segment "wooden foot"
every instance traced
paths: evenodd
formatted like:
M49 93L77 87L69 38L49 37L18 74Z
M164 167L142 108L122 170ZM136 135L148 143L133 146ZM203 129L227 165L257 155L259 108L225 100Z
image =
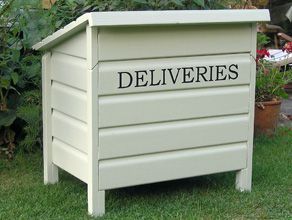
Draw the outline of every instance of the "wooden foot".
M251 191L251 185L252 179L251 170L247 169L243 169L239 171L237 171L236 176L236 189L242 192L245 191Z
M88 213L93 216L95 217L104 215L105 211L105 191L99 191L96 189L91 188L93 187L88 186Z
M59 179L58 174L58 167L54 164L51 162L50 163L45 161L44 168L44 184L52 184L57 183Z

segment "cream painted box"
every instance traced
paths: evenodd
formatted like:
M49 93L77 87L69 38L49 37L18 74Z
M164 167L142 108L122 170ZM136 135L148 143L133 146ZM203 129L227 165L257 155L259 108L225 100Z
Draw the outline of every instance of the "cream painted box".
M34 46L34 49L45 51L43 58L43 105L44 145L44 183L54 183L58 181L58 168L65 170L86 183L88 187L88 212L93 215L102 215L105 211L105 190L136 185L236 170L236 189L251 191L254 105L255 81L256 21L269 21L269 12L265 10L211 10L209 11L155 11L133 12L92 12L84 15Z

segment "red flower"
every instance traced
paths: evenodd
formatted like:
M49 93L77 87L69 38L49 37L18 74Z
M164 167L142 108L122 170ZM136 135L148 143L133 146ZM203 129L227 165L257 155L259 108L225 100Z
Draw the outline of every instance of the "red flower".
M257 53L256 61L258 61L260 59L264 58L265 56L269 57L270 55L270 54L266 48L264 48L256 51Z
M264 58L265 56L269 57L270 55L267 49L263 48L264 49L257 50L257 56L260 58Z
M282 50L287 52L288 53L292 53L292 42L287 42L282 49Z

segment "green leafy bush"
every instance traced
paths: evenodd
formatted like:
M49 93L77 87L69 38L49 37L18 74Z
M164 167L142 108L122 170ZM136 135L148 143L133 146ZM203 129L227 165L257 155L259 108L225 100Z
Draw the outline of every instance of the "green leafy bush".
M25 121L23 126L24 132L24 138L20 141L19 145L19 149L27 151L32 152L36 146L41 146L41 141L40 134L42 130L41 127L41 121L40 117L41 107L41 102L40 104L41 98L40 91L38 90L31 90L27 92L25 92L21 95L19 107L17 109L17 117L18 117Z
M284 86L292 80L292 71L290 70L280 71L280 68L277 68L267 61L259 60L258 62L256 82L256 102L260 102L276 100L288 98L288 94L284 91Z
M49 32L59 28L69 23L77 18L83 14L87 12L96 11L125 11L148 10L174 10L209 9L222 9L231 2L237 2L238 0L174 0L97 0L58 0L48 12L45 16L41 18L45 19L45 29L49 29Z
M40 77L40 71L41 67L39 54L31 50L32 40L31 29L32 31L31 20L35 15L33 6L30 1L26 1L27 5L21 1L11 0L4 3L3 2L0 8L0 25L1 29L0 34L0 153L5 153L10 158L12 157L15 149L15 143L18 138L21 142L22 135L22 128L29 125L30 126L23 114L17 115L18 108L22 105L21 98L26 92L38 90L39 95ZM34 120L40 122L40 110L39 114L35 116Z
M257 33L257 48L258 50L263 49L266 45L270 43L270 38L266 35L263 33L259 33L261 32Z

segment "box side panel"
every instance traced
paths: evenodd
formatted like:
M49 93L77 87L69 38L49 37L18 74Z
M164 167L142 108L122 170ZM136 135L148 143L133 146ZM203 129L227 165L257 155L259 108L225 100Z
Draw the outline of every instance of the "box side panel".
M86 92L81 90L76 89L68 85L63 84L55 81L53 79L52 84L52 107L56 110L76 119L77 119L83 122L86 122L86 111L87 110L86 103Z
M84 153L87 153L88 149L87 148L87 139L86 141L87 134L87 130L86 123L83 122L77 119L71 117L55 109L54 108L52 115L52 134L54 138L61 140L66 143L74 147L80 151Z
M152 27L154 26L142 27L116 27L100 28L99 36L98 40L99 44L98 52L100 61L111 60L139 59L146 58L172 57L216 54L239 53L248 52L250 51L250 37L251 29L249 24L218 24L216 25L191 25Z
M52 67L52 80L67 85L69 85L77 89L81 90L86 91L86 82L87 78L86 69L86 60L81 58L72 56L57 52L54 52L52 57L52 61L54 64Z
M51 81L51 110L52 132L52 139L53 161L56 165L85 182L87 182L88 174L87 170L88 164L87 151L88 153L87 132L87 73L86 50L84 46L86 42L86 33L83 31L62 43L52 49L51 66L52 66Z
M205 148L193 149L170 152L166 152L157 154L143 155L132 157L121 158L108 160L101 160L99 165L100 173L100 187L103 189L108 189L148 183L195 176L213 173L240 169L246 167L246 156L247 148L246 143L238 143L235 144L216 146Z
M86 32L84 31L80 31L79 33L75 34L61 43L53 47L52 52L57 52L73 56L81 58L86 59L87 56L86 51L87 53L86 46Z
M88 161L87 159L87 155L73 147L56 138L54 138L52 143L53 149L53 162L59 167L63 169L78 178L84 182L87 182L88 177L87 166Z

